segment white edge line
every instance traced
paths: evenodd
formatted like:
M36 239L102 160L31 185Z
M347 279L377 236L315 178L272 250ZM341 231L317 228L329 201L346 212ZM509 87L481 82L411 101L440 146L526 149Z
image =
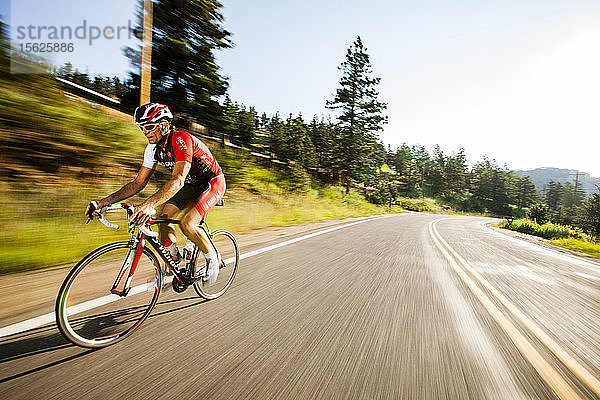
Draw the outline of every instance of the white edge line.
M254 256L310 238L362 223L384 218L388 218L398 214L390 214L367 219L327 229L269 246L240 255L240 260ZM4 327L0 329L0 338L17 334L51 323L55 322L55 313L52 312ZM67 311L71 315L89 310L109 303L120 299L120 297L109 295L79 304L74 311ZM148 284L142 284L131 289L131 294L135 294L144 290Z

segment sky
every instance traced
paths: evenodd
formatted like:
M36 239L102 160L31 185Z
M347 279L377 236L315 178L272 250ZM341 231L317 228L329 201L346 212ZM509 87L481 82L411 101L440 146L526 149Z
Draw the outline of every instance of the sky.
M99 74L127 78L130 66L129 61L123 54L123 47L138 46L140 41L128 32L128 25L135 26L137 21L135 12L137 4L135 0L103 0L99 2L95 0L0 0L0 15L9 25L11 42L17 47L22 43L73 43L74 51L43 52L44 57L53 64L60 66L69 61L82 72L87 72L93 76ZM56 27L59 37L63 31L64 40L47 40L50 33L49 27ZM102 34L105 28L112 28L113 33L106 36L112 39L105 38ZM71 28L71 40L67 40L68 30L61 31L62 26ZM99 29L100 37L94 40L95 32L89 30L95 28ZM49 29L39 31L42 26ZM32 30L27 29L31 24ZM83 38L78 40L77 35Z
M333 98L341 76L338 68L352 42L360 35L370 56L375 76L380 77L380 100L386 102L389 121L380 136L385 144L395 148L403 143L425 145L430 151L437 143L447 155L464 147L470 163L478 162L485 155L513 169L552 167L578 169L600 178L600 166L597 155L600 145L600 2L574 0L434 1L332 0L328 1L222 0L225 28L232 32L233 48L218 52L216 60L229 80L231 98L270 115L277 112L284 116L301 113L309 121L314 114L336 116L324 103ZM42 1L14 0L12 9L26 2L37 3L40 7L28 7L22 19L41 21L45 19L76 24L84 17L102 23L119 24L134 17L135 2L127 0L105 0L101 9L90 14L91 7L66 6L71 0ZM125 76L129 65L114 42L98 40L88 54L76 54L73 65L93 73ZM7 0L0 0L0 13L5 15Z

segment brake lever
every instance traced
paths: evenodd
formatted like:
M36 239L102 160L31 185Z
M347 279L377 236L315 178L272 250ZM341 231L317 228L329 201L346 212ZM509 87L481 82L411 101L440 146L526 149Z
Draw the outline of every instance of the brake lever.
M137 228L146 235L154 238L159 236L159 234L158 233L153 231L144 225L141 225ZM126 208L127 214L129 218L133 214L135 210L135 206L129 204ZM133 222L132 222L128 224L128 231L131 232L134 230L137 225ZM156 210L154 209L153 208L151 214L156 214Z

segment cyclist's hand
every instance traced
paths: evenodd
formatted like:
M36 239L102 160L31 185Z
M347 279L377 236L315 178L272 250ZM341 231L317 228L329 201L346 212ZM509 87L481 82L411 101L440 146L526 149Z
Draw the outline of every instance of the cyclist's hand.
M94 218L95 216L96 218L100 217L100 215L99 210L108 205L110 204L106 204L101 200L97 201L91 201L86 208L85 212L85 216L89 217L88 218L88 222Z
M134 211L132 215L128 219L128 223L138 225L144 225L150 219L152 215L156 213L156 210L152 207L146 204L142 204L137 206Z
M87 205L84 216L85 215L88 219L87 223L88 222L94 218L94 214L97 218L98 203L96 201L92 201Z

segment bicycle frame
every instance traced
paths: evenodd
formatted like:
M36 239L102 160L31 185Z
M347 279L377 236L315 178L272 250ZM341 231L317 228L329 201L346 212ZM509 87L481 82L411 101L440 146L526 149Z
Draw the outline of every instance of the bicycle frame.
M189 285L193 283L196 279L189 277L178 271L174 262L170 254L157 237L150 236L139 230L136 236L132 231L131 245L132 247L128 255L119 272L110 293L124 297L129 293L131 281L138 264L146 239L165 263L168 268L172 271L175 278L182 284ZM179 220L159 218L150 220L144 225L147 227L157 224L180 224ZM205 221L203 219L198 225L205 233L212 247L216 248L210 236L210 231ZM198 255L199 250L196 246L190 262L193 266ZM129 273L124 283L122 291L118 289L120 283L127 272L129 269ZM154 267L159 268L159 266Z

